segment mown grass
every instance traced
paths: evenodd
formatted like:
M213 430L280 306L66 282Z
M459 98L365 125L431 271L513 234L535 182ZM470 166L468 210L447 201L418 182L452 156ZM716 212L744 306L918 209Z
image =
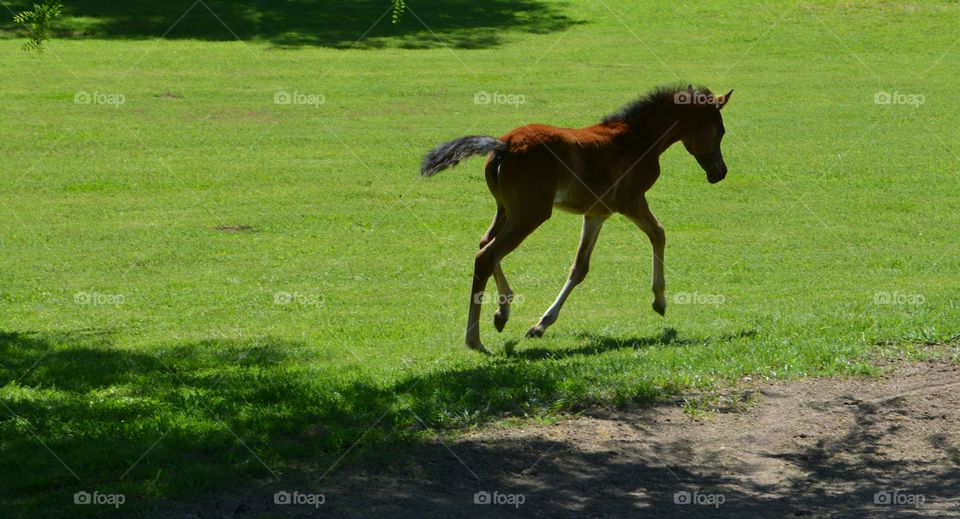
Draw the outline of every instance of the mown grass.
M158 500L188 501L250 485L271 493L292 479L325 473L338 458L381 457L435 434L505 418L546 416L562 411L649 401L690 388L711 388L747 375L776 378L870 374L875 356L917 351L911 344L947 342L958 335L957 256L959 115L952 86L960 65L954 32L960 13L957 3L757 3L607 5L602 2L497 4L537 27L495 15L464 22L441 4L414 4L400 27L376 28L374 43L345 51L359 22L300 24L291 31L232 13L221 18L247 41L235 41L209 12L198 7L163 41L157 20L176 19L188 6L140 5L163 14L120 25L93 3L73 2L45 56L23 53L13 27L6 26L3 52L0 205L0 503L6 515L108 514L103 507L74 507L71 496L78 490L125 493L127 513L147 513ZM695 162L679 147L663 156L663 176L648 197L667 230L667 318L649 309L649 244L630 223L618 218L606 224L589 275L543 340L521 339L564 282L578 237L579 219L558 213L503 264L519 298L505 333L496 335L486 309L482 334L498 355L486 359L461 347L473 252L494 211L477 161L424 182L416 176L420 154L441 140L470 133L499 134L527 122L585 126L654 85L686 80L737 93L725 111L728 180L710 187ZM924 95L920 106L874 103L879 91ZM474 104L478 92L522 95L523 105ZM278 91L325 97L319 106L273 103ZM74 103L80 92L125 96L121 106ZM686 298L719 304L676 304ZM252 1L240 14L264 9ZM366 20L367 5L350 15Z

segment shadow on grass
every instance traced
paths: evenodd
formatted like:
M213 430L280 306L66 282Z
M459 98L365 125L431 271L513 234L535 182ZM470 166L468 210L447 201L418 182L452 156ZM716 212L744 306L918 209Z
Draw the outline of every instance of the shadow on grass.
M582 422L575 428L546 429L534 434L518 431L500 435L496 430L450 442L423 442L382 464L360 463L332 478L303 477L294 486L304 493L321 492L329 499L321 511L328 517L458 517L479 519L529 517L726 517L953 517L958 504L956 489L960 487L960 450L955 436L932 432L915 435L918 452L903 452L891 446L903 423L887 417L921 415L910 401L899 396L879 402L851 402L851 396L833 396L807 403L840 414L851 414L852 421L816 441L779 443L759 437L745 447L758 457L784 462L775 474L719 443L685 431L693 424L677 427L657 425L660 408L633 408L617 415L617 424ZM251 517L280 515L315 516L316 510L306 506L281 509L273 504L269 491L186 503L171 503L162 507L165 516L229 516L239 504ZM496 492L503 496L524 496L521 505L475 506L477 492ZM877 501L877 494L895 492L905 496L922 495L926 503L920 506ZM750 422L726 434L749 434ZM697 501L677 502L677 496L685 494Z
M276 1L272 0L208 0L204 2L156 0L71 0L65 3L64 18L54 24L56 37L124 39L159 38L217 41L250 40L266 41L282 46L325 46L339 48L376 48L394 45L410 48L454 47L459 48L487 48L503 43L504 32L546 33L563 30L575 23L556 4L535 0L428 0L408 3L407 11L396 25L391 22L391 0L361 0L348 2L325 0ZM28 8L31 1L18 0L7 3L14 12ZM9 31L15 28L7 15L2 17L9 21L0 27Z
M716 338L707 337L702 339L680 338L677 330L671 327L662 329L656 336L624 338L592 334L582 334L578 337L584 342L578 347L559 350L541 347L524 347L518 351L517 347L522 341L512 340L505 342L505 349L507 357L529 360L559 359L568 357L600 354L621 349L640 349L656 346L677 346L706 345L713 341L725 342L737 339L754 337L759 333L755 330L745 330L731 334L724 334ZM524 344L530 344L528 339Z
M15 515L75 513L70 496L80 490L129 495L131 511L158 498L184 499L259 482L278 486L282 481L317 480L338 467L342 457L388 460L431 438L438 431L466 427L513 416L535 416L551 410L570 409L589 398L591 387L608 374L622 372L620 364L535 362L548 355L521 351L516 358L496 358L476 366L410 374L394 383L380 384L327 370L315 347L265 336L241 341L219 339L131 350L117 346L110 332L93 330L67 334L0 332L0 493L17 498L1 507L12 506ZM686 343L668 330L654 338L619 341L591 336L577 354L599 354L612 348ZM660 390L648 382L631 388L634 402L650 402L660 396Z

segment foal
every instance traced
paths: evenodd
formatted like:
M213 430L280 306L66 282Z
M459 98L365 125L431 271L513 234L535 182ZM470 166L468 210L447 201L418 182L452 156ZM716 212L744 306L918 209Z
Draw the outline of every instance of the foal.
M724 131L720 110L729 100L732 92L716 97L707 88L658 88L590 127L575 130L536 124L520 127L501 137L467 136L439 145L425 156L420 174L429 177L475 154L489 154L485 169L486 183L497 204L494 220L482 239L476 256L465 338L466 347L489 354L480 339L479 322L483 294L490 275L494 276L500 297L493 324L501 332L508 319L513 294L499 263L552 214L553 207L584 216L582 233L572 270L558 297L526 335L538 338L555 322L566 299L587 274L590 256L603 223L612 213L621 213L635 223L650 239L653 250L653 309L664 316L666 306L663 262L665 231L648 207L645 195L660 175L659 156L678 140L705 170L709 183L720 182L728 172L719 147Z

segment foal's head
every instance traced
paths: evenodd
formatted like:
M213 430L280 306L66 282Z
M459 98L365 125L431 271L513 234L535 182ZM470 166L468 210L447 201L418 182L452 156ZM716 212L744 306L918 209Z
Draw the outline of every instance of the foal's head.
M679 139L694 157L705 171L710 182L715 183L723 179L727 171L720 149L720 143L724 133L724 128L720 111L729 100L733 90L722 96L716 96L705 88L695 88L691 85L686 87L674 86L659 87L603 119L602 123L623 123L635 130L641 131L658 142L668 134L672 137L666 140L664 150Z
M723 159L720 146L725 131L720 111L729 100L733 90L722 96L716 96L708 91L695 90L691 85L684 91L677 92L674 97L674 102L679 105L686 105L683 110L691 116L681 139L688 152L695 157L697 161L707 174L708 181L712 184L723 180L727 173L727 167Z

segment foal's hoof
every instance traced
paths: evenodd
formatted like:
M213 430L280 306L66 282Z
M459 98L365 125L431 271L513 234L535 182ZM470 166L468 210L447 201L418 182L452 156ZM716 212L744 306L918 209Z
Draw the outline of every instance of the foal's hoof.
M469 342L465 343L466 347L472 350L488 355L492 355L492 352L482 345L483 344L478 342L474 343Z
M502 332L509 318L509 314L504 314L498 311L494 315L494 323L495 327L498 332Z
M653 301L652 307L656 312L662 316L665 316L666 303L662 301Z
M526 335L527 338L541 338L544 332L544 328L539 325L535 325L529 329Z

